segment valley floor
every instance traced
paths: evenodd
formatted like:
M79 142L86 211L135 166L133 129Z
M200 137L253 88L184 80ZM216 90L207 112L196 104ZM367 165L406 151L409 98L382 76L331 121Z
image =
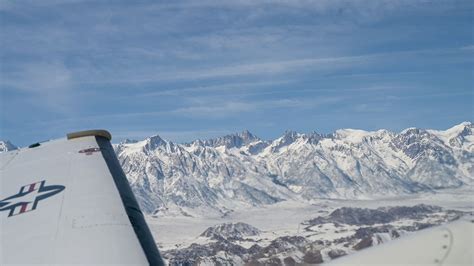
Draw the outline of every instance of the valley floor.
M264 231L270 231L280 235L287 233L298 233L299 224L304 221L327 213L336 208L343 207L374 208L384 206L410 206L418 204L426 204L440 206L444 208L465 211L474 211L474 188L464 188L462 189L450 189L438 191L435 193L423 193L402 197L367 200L343 200L321 199L316 200L312 203L292 202L285 201L276 204L263 207L258 207L242 210L238 210L224 217L154 217L148 216L147 221L153 234L161 249L165 250L188 245L198 240L198 236L209 227L218 224L229 222L244 222L252 225Z
M263 247L270 245L277 238L285 236L301 236L312 241L340 239L354 234L359 227L349 226L338 229L330 224L321 225L315 230L307 225L309 220L321 216L326 216L336 209L343 207L375 209L379 207L398 206L411 206L422 204L439 206L445 209L467 212L474 212L474 191L472 187L466 187L461 189L443 190L432 193L421 193L408 196L368 200L346 200L316 199L310 203L294 202L286 201L263 207L255 207L246 209L236 210L222 217L146 217L161 252L165 254L169 251L184 249L193 244L205 245L213 241L200 235L208 228L220 224L242 222L258 228L262 233L257 237L250 237L250 242L234 240L235 244L248 249L255 243ZM323 234L318 233L318 230L326 230ZM415 222L428 222L424 219ZM398 221L398 226L403 225ZM391 226L396 225L392 222Z

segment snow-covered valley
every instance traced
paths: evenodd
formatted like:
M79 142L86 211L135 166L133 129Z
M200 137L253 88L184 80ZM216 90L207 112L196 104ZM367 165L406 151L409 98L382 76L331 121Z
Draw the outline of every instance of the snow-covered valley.
M325 262L342 255L354 253L359 249L388 241L424 228L444 223L468 215L474 211L474 191L469 187L447 190L374 200L339 200L323 199L308 203L293 201L286 201L266 206L238 210L225 217L156 217L148 216L148 222L163 255L171 264L190 263L200 265L212 265L219 264L236 265L253 262L253 264L292 265L292 260L296 263L316 263ZM400 206L407 207L403 213L395 218L391 215L375 215L367 210L384 210ZM235 223L242 223L258 230L258 235L254 231L242 226L237 230L232 230ZM220 230L220 237L203 233L211 229L215 230L223 227L228 230ZM355 224L353 217L367 218ZM227 237L236 235L236 231L243 237ZM347 211L341 216L341 210Z

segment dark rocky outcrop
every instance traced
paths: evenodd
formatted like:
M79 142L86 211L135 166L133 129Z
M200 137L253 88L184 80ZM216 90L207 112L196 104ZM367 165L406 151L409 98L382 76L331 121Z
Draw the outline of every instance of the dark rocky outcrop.
M412 206L382 207L375 209L344 207L335 210L327 216L322 217L322 216L309 220L308 222L309 226L326 223L356 225L365 225L384 224L403 219L420 219L434 213L443 211L442 207L422 204ZM449 211L455 216L461 216L463 212Z
M343 256L347 254L344 250L337 249L333 249L335 250L332 250L328 252L328 256L332 259L333 259Z
M323 262L323 260L322 255L320 251L310 251L312 252L308 252L304 255L303 260L304 263L313 264L318 264Z

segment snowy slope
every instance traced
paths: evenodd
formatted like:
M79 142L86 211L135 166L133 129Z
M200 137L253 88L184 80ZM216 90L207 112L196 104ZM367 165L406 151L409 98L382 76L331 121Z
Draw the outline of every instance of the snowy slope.
M466 122L444 131L440 131L411 128L398 133L382 130L372 132L349 129L338 130L329 136L316 133L304 134L288 131L283 136L272 141L264 141L247 131L210 140L198 140L188 144L177 144L155 136L139 141L127 141L116 145L117 155L144 210L159 215L207 216L212 215L224 216L236 209L272 204L289 199L294 200L309 201L319 198L359 199L406 194L436 189L457 187L472 183L474 175L474 136L472 123Z

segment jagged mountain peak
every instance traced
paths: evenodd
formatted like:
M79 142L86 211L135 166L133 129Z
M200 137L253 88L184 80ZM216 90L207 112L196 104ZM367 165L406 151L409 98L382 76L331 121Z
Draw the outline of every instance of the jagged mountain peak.
M408 145L417 144L425 146L428 144L427 140L434 140L434 142L439 142L439 140L436 135L432 134L431 134L429 130L422 129L412 127L414 128L409 128L402 131L398 134L397 134L395 138L395 142L397 142L396 146L404 146Z
M304 134L304 137L308 143L315 144L316 144L322 139L328 137L323 135L315 131L313 131L308 134Z
M271 152L276 152L280 151L280 149L289 145L290 145L295 142L296 139L301 135L297 133L298 132L287 130L286 130L282 136L273 141L270 147Z
M470 121L465 121L459 124L460 125L467 127L471 127L472 128L473 127L473 123Z
M146 144L146 147L150 149L155 149L160 146L166 145L168 141L167 141L163 139L157 134L157 135L152 136L148 138L145 140Z
M249 131L249 130L246 129L244 130L240 133L238 135L243 138L243 139L252 141L256 140L260 140L260 139Z
M314 131L311 132L307 135L312 136L319 136L323 137L325 135L318 133L320 132Z
M465 122L461 123L444 131L446 135L449 135L450 137L465 136L474 134L473 131L474 127L472 123L473 122Z
M391 131L384 129L380 129L375 132L376 136L377 135L383 136L390 135L388 136L393 135L395 134Z
M467 150L474 151L474 144L472 143L474 140L474 127L472 122L464 122L445 130L427 130L432 134L436 136L447 144L451 147L456 148L463 148Z
M18 148L9 141L7 140L4 141L0 140L0 152L4 152L14 150Z
M254 142L261 141L261 139L254 135L249 131L247 130L241 131L243 132L231 134L216 138L200 141L203 145L215 147L224 146L227 148L239 148L245 145L247 145Z
M400 134L401 135L415 134L419 134L425 132L425 130L420 128L414 127L409 127L411 128L407 128L401 131Z
M300 134L297 132L293 130L288 130L289 129L285 130L285 131L282 137L287 138L295 138L299 136Z
M371 134L371 132L363 130L357 129L339 129L334 132L333 136L335 139L344 140L351 142L361 142L363 139Z
M116 153L119 154L125 151L133 152L134 153L143 151L147 154L153 154L157 150L164 150L168 152L174 152L180 146L170 141L166 140L162 138L157 134L140 141L132 140L127 139L121 142L117 145L115 145Z

